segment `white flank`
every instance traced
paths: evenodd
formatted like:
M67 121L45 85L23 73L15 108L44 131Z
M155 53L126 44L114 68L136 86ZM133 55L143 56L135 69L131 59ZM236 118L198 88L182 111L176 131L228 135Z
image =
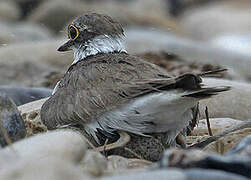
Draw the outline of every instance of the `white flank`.
M72 64L72 65L78 62L79 61L84 59L89 56L98 54L99 53L103 53L122 52L127 52L124 45L124 41L122 37L120 37L114 38L107 35L101 35L103 36L99 36L88 42L79 46L80 47L72 47L74 52L74 60Z

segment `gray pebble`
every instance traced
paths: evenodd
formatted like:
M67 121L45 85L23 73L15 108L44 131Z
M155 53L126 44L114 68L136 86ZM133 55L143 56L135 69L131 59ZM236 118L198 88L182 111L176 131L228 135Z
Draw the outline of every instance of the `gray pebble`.
M26 133L26 129L25 124L15 104L14 103L6 94L0 93L0 119L2 127L0 131L0 145L2 146L6 146L7 144L6 140L2 131L4 130L7 134L11 141L12 142L14 142L25 137Z
M52 92L52 90L47 88L29 88L10 86L0 86L0 93L5 93L8 97L12 99L17 106L24 104L50 96Z
M242 176L235 174L222 171L216 170L192 169L188 169L190 170L186 170L185 173L187 177L187 180L221 180L247 180L249 179Z

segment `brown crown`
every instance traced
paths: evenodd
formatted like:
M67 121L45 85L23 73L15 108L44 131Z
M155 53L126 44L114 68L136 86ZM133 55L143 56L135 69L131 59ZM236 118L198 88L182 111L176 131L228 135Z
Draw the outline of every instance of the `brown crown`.
M75 41L86 41L100 35L108 35L114 37L123 35L124 33L122 26L116 21L114 20L110 17L106 15L94 13L91 13L89 14L82 15L75 19L69 26L73 26L77 28L79 32L79 37L75 39L77 40Z

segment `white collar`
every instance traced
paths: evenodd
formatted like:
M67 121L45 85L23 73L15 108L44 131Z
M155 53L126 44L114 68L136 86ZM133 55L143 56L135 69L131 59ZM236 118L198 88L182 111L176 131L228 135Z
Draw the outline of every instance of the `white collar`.
M73 47L74 55L74 60L72 64L72 65L76 63L81 60L83 60L87 57L93 55L95 55L99 53L103 53L122 52L127 52L124 45L124 41L123 37L120 36L115 38L107 35L101 35L103 36L99 36L90 41L85 44L81 45L78 47Z

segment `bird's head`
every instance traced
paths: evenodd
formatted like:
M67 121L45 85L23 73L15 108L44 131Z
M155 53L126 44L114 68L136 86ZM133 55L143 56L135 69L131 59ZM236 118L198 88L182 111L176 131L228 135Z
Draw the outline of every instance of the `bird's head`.
M124 45L124 32L120 24L107 15L100 14L94 13L82 15L74 20L68 27L68 36L69 40L64 44L58 48L58 51L63 51L74 50L74 56L75 60L74 60L73 64L79 61L84 59L88 56L95 55L99 53L125 52L126 52Z

